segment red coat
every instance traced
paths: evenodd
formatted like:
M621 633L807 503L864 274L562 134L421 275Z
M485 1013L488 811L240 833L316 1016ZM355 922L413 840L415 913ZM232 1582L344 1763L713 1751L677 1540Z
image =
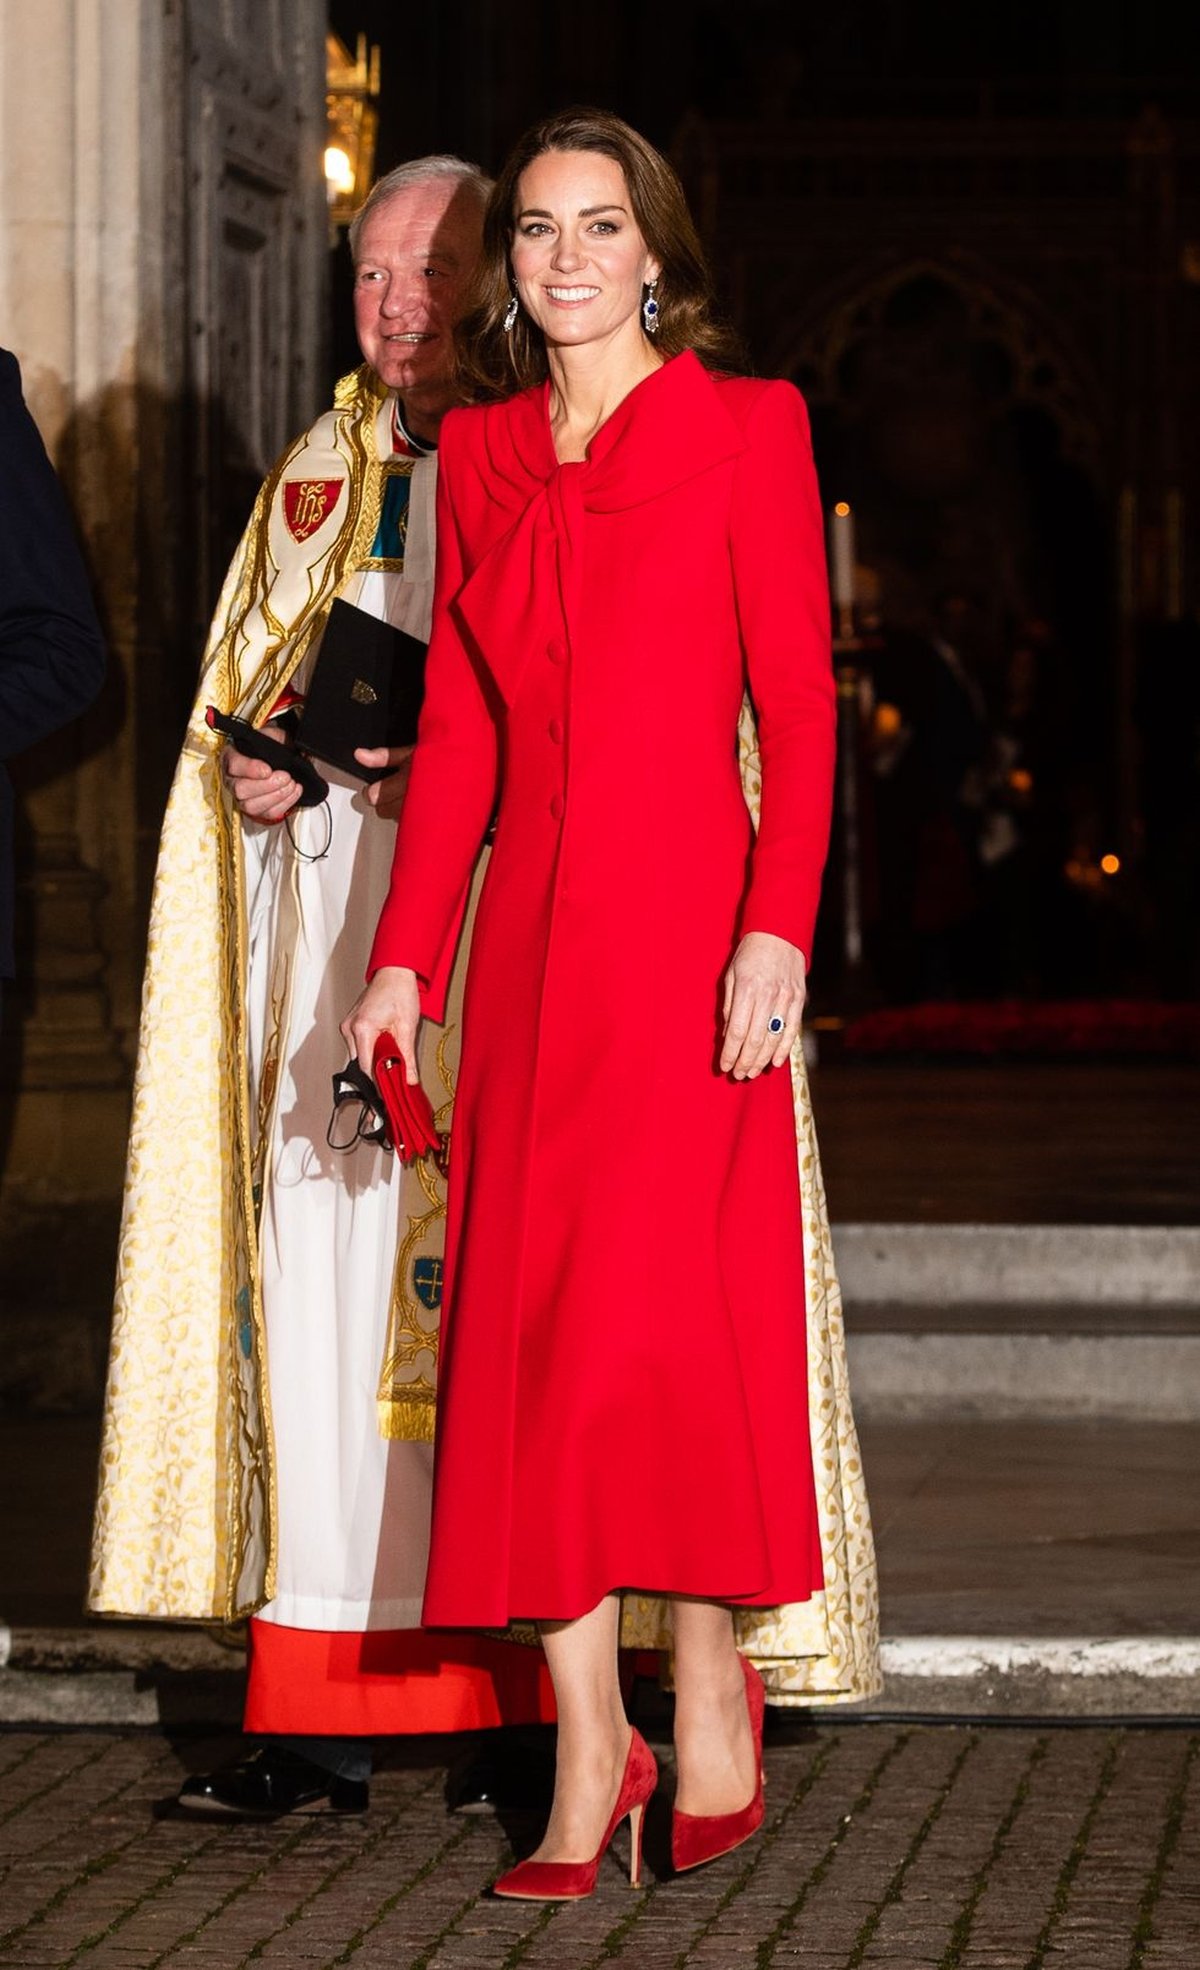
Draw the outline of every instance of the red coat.
M716 1072L722 975L744 930L772 930L809 952L829 828L835 721L821 519L802 400L789 384L710 376L689 353L644 380L597 432L586 463L556 463L545 388L446 419L440 451L438 596L420 737L371 966L406 963L433 982L444 967L478 845L499 800L497 836L473 937L454 1134L433 1542L424 1619L434 1626L575 1617L617 1587L765 1605L806 1599L822 1582L808 1435L802 1231L789 1076L776 1072L739 1084ZM763 824L755 846L740 786L734 732L747 679L760 718Z

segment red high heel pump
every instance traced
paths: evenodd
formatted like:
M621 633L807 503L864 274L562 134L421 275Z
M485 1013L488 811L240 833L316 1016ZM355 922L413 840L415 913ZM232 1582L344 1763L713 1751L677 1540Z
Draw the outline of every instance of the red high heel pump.
M594 1891L601 1861L619 1825L627 1815L630 1820L631 1842L630 1885L636 1888L640 1882L644 1809L656 1789L658 1773L656 1760L638 1731L634 1728L619 1793L605 1834L595 1857L584 1862L523 1861L495 1882L492 1893L502 1897L546 1901L588 1898Z
M747 1705L754 1744L758 1777L757 1790L747 1806L735 1812L718 1815L691 1815L675 1810L672 1817L672 1860L675 1873L687 1871L734 1850L759 1829L764 1817L764 1774L762 1756L765 1693L761 1676L745 1657L741 1657Z

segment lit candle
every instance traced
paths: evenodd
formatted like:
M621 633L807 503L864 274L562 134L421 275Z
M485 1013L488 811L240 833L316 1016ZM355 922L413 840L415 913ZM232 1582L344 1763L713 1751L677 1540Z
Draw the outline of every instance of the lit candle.
M829 526L829 537L833 600L839 608L852 609L855 601L855 558L854 521L850 506L844 502L838 502L834 507Z
M324 155L324 168L328 195L331 201L337 198L347 198L353 194L355 185L355 172L347 152L339 146L326 147Z

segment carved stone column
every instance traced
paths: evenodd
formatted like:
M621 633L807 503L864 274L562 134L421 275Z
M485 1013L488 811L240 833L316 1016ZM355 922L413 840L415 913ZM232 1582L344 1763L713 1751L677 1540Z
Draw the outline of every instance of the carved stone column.
M66 1405L97 1393L106 1343L148 890L162 808L192 689L204 622L258 480L279 448L319 407L326 244L322 177L325 6L314 0L228 0L218 11L195 0L148 7L139 0L43 0L38 9L0 8L0 341L19 355L28 400L75 510L108 638L111 669L102 701L85 719L13 765L18 792L18 986L5 997L0 1074L0 1396Z

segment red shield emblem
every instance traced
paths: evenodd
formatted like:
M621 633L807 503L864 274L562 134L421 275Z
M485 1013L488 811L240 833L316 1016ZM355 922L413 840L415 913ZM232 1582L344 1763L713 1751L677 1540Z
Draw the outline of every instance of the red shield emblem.
M340 478L285 481L283 491L284 517L290 534L298 543L306 540L321 526L332 510L339 496L344 480Z

